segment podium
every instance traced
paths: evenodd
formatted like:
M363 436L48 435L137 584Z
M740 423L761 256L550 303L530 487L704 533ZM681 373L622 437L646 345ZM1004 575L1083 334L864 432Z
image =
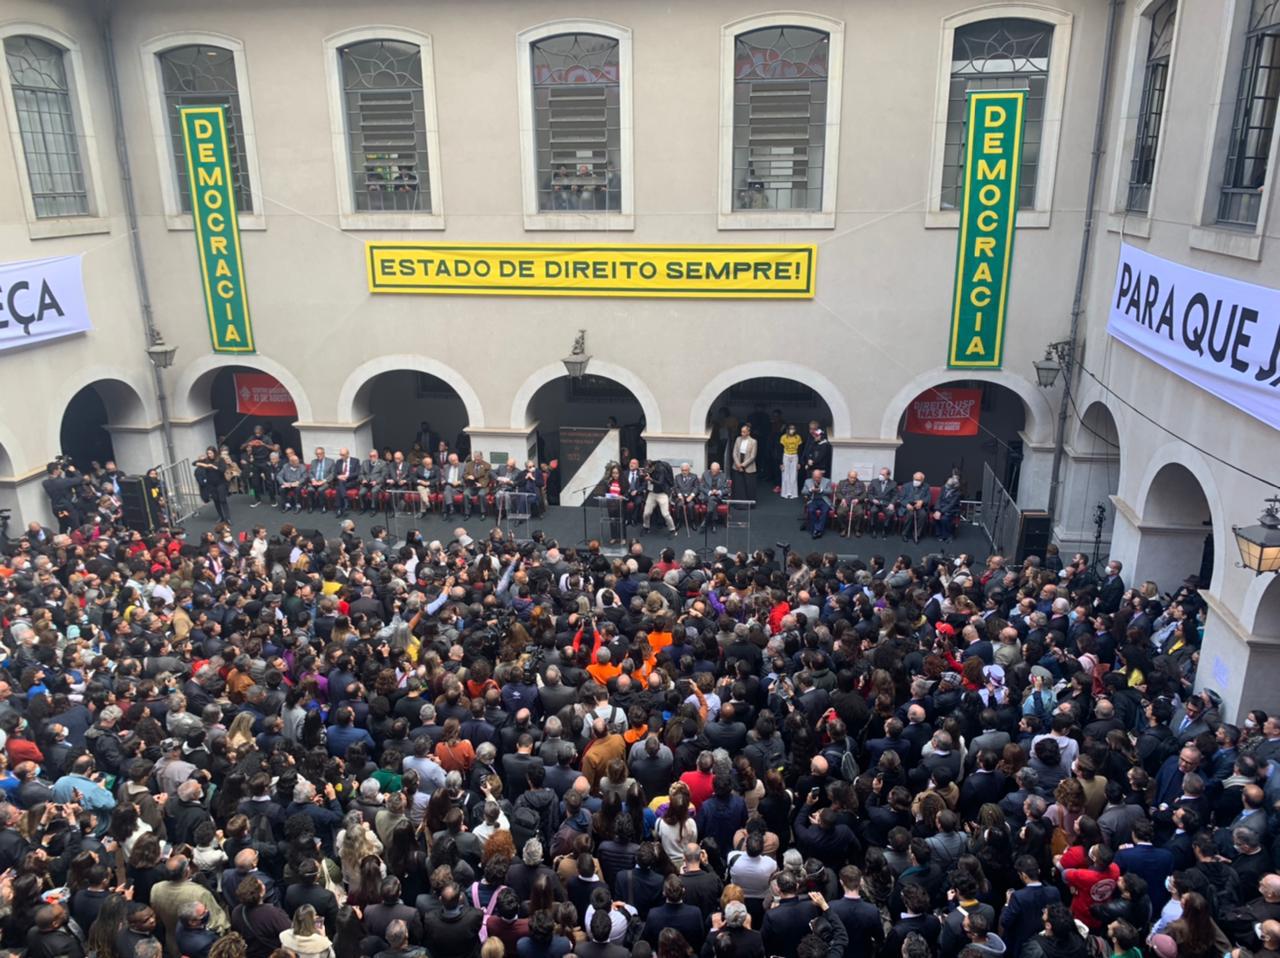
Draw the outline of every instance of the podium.
M626 537L626 497L594 496L587 500L594 505L596 510L596 520L597 538L604 542L615 540L623 541ZM587 512L584 507L584 543L593 538L588 534L587 519Z
M518 534L523 525L527 525L532 518L535 493L508 491L498 492L496 496L497 525L504 529L504 534L508 540L515 540L519 538Z

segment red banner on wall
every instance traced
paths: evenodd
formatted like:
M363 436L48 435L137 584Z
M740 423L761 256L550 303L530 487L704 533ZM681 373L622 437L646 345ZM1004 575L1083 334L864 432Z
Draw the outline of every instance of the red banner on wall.
M972 436L978 433L982 392L981 388L971 389L933 388L919 395L907 406L906 433L941 436Z
M263 416L276 416L297 418L297 411L293 398L285 387L271 375L263 373L238 372L233 374L236 397L236 412L241 414Z

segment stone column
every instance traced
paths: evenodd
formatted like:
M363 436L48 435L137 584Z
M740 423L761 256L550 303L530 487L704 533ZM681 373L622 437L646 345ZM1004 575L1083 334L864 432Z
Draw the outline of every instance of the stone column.
M1019 437L1023 443L1023 460L1021 465L1018 485L1017 504L1021 510L1042 510L1047 507L1052 476L1053 443L1036 443L1024 432L1020 432Z
M314 456L314 451L317 446L323 447L327 458L337 458L340 448L347 448L352 456L364 461L373 447L372 432L372 415L354 422L309 422L299 421L294 423L300 434L300 447L298 453L303 462L310 462Z
M693 471L700 476L707 468L707 443L709 439L709 433L682 434L645 432L641 436L645 440L648 459L654 460L663 459L673 464L673 471L680 463L689 462Z
M1209 607L1204 632L1196 681L1197 689L1210 687L1224 697L1221 714L1224 721L1239 725L1248 709L1260 707L1273 714L1280 704L1280 640L1251 634L1228 607L1210 592L1200 590Z
M471 440L472 452L480 451L492 465L504 465L508 457L515 458L522 467L528 459L537 459L537 431L538 423L534 422L528 426L503 428L499 427L473 427L469 426L465 429Z

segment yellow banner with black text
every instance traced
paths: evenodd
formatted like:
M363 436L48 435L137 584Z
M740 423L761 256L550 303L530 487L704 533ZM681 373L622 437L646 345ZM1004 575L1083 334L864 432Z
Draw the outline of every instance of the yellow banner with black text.
M814 297L816 247L811 245L764 246L584 245L551 244L455 245L371 242L365 245L369 287L371 293L450 294L538 296L736 298L805 299Z

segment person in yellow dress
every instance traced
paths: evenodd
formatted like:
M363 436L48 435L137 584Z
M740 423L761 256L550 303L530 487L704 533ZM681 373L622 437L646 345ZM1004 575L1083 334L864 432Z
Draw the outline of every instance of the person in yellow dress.
M799 497L797 469L800 449L805 441L798 433L795 424L788 424L784 432L778 439L783 451L781 471L781 499L795 499Z

